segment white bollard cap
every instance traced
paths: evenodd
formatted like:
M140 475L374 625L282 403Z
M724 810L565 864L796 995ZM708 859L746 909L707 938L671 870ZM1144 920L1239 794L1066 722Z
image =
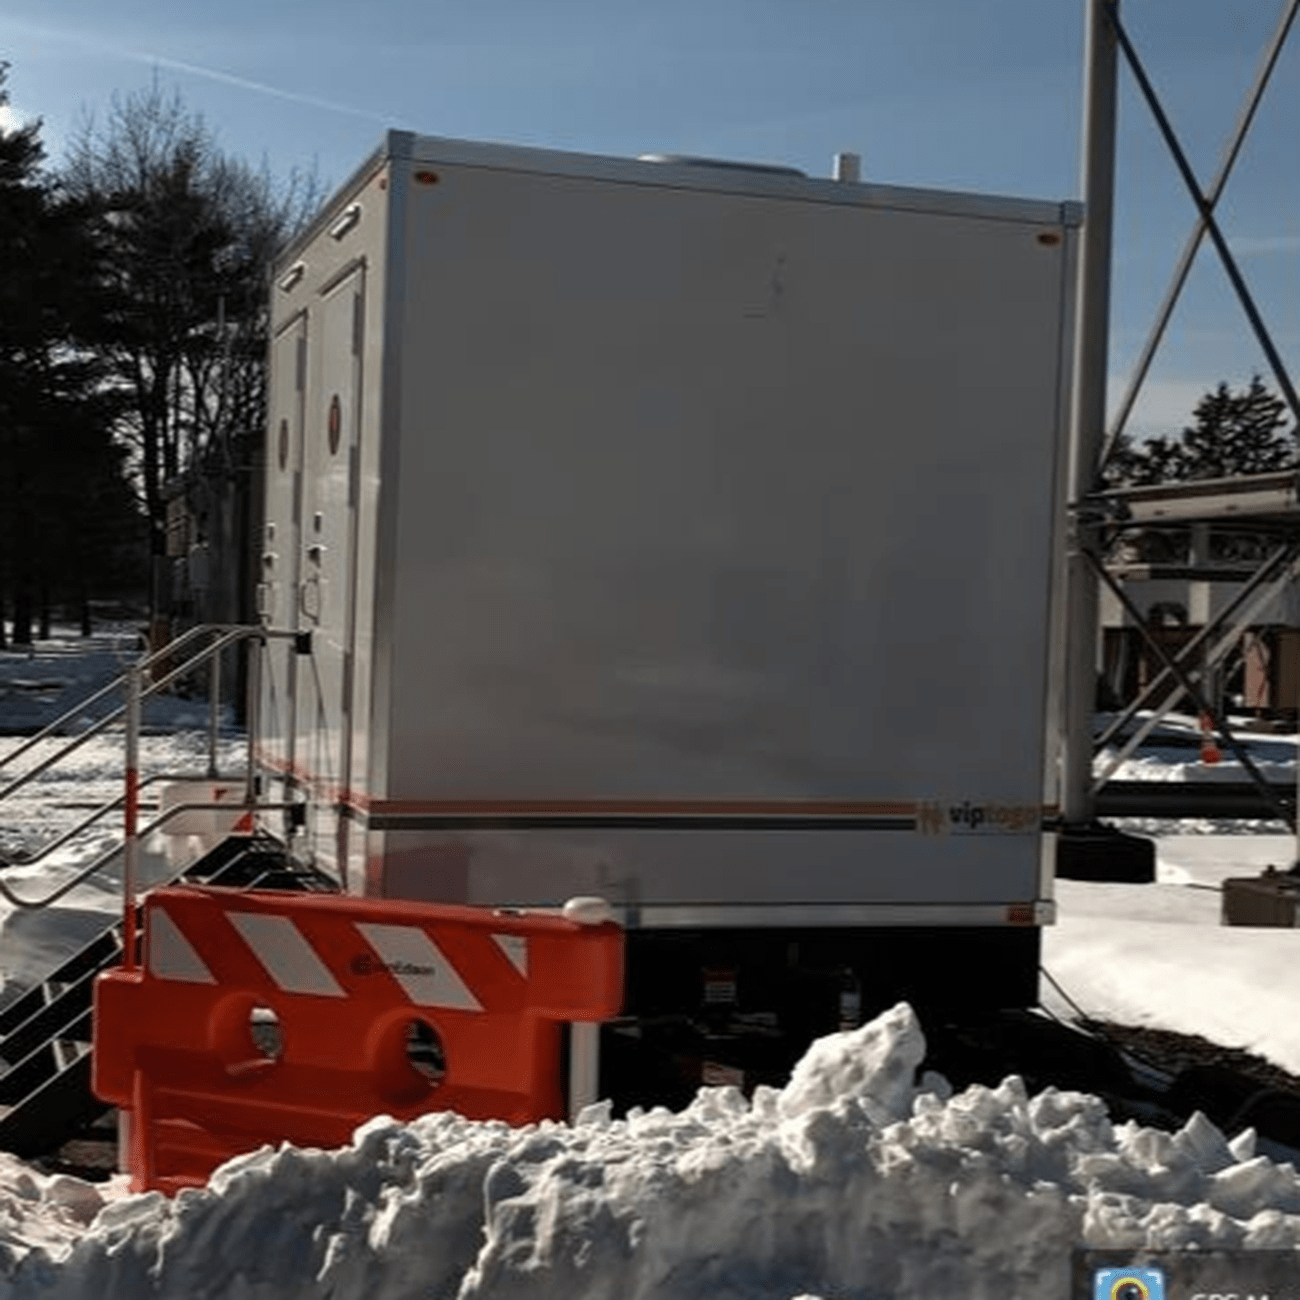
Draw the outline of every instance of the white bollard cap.
M562 910L564 918L583 925L599 925L613 920L613 911L609 903L603 898L592 896L579 896L567 900Z

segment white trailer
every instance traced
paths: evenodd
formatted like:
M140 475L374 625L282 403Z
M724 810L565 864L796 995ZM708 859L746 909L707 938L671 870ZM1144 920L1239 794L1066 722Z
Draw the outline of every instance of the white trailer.
M1050 921L1062 630L1060 587L1078 206L813 179L778 169L605 158L391 134L282 260L275 274L261 614L269 625L305 633L297 646L272 642L262 677L260 763L305 809L295 846L357 893L502 905L551 905L577 894L603 894L629 928L629 1003L671 1002L712 969L711 999L739 1001L790 957L865 975L887 961L921 968L923 951L1008 975L995 1000L1034 994L1040 924Z

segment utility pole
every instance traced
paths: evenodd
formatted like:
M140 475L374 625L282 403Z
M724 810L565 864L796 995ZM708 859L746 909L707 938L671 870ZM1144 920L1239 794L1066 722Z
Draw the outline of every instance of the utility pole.
M1093 823L1094 805L1092 794L1093 721L1096 694L1099 617L1099 580L1084 552L1098 550L1098 525L1077 507L1094 490L1099 461L1105 441L1115 149L1117 118L1118 44L1110 13L1118 14L1118 0L1085 0L1087 30L1082 158L1082 184L1085 213L1078 281L1069 499L1072 510L1068 564L1068 630L1062 811L1067 834L1084 831Z

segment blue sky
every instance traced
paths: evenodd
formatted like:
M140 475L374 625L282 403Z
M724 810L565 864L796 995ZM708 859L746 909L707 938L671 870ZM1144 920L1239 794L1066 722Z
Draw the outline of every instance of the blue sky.
M390 125L433 134L625 155L658 151L780 162L825 175L836 150L860 151L868 177L879 182L1058 198L1077 197L1084 2L1075 0L429 0L422 3L273 0L113 0L0 0L0 58L10 60L9 91L18 114L41 117L52 161L86 112L102 112L113 95L147 87L155 75L205 117L225 149L283 173L314 168L331 184L345 178ZM1206 185L1259 60L1285 5L1280 0L1124 0L1124 16ZM1220 211L1292 372L1300 364L1300 28L1293 35ZM1113 321L1112 376L1123 378L1195 214L1127 77L1121 111ZM1178 427L1199 394L1222 379L1241 384L1264 364L1215 261L1204 255L1136 419L1139 429Z

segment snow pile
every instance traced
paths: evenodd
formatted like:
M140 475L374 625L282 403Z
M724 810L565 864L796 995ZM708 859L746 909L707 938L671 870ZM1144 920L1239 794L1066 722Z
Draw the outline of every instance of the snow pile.
M1199 1115L1177 1135L1110 1123L1100 1099L1051 1089L1031 1099L1017 1078L951 1096L940 1078L913 1083L925 1043L911 1008L901 1004L866 1027L816 1042L783 1090L759 1089L750 1103L734 1088L707 1089L680 1115L658 1110L613 1122L606 1105L589 1108L574 1127L547 1123L520 1130L439 1113L404 1126L384 1117L367 1123L341 1152L266 1149L226 1164L204 1190L124 1198L106 1207L72 1246L7 1234L4 1297L362 1297L387 1300L409 1297L726 1300L785 1300L802 1295L873 1300L1068 1296L1071 1248L1294 1247L1300 1242L1300 1181L1293 1168L1254 1155L1251 1133L1231 1143Z
M15 1264L34 1251L57 1257L66 1254L106 1205L126 1194L127 1177L121 1176L104 1185L95 1185L64 1175L45 1176L34 1170L12 1155L0 1153L0 1256L11 1271Z

